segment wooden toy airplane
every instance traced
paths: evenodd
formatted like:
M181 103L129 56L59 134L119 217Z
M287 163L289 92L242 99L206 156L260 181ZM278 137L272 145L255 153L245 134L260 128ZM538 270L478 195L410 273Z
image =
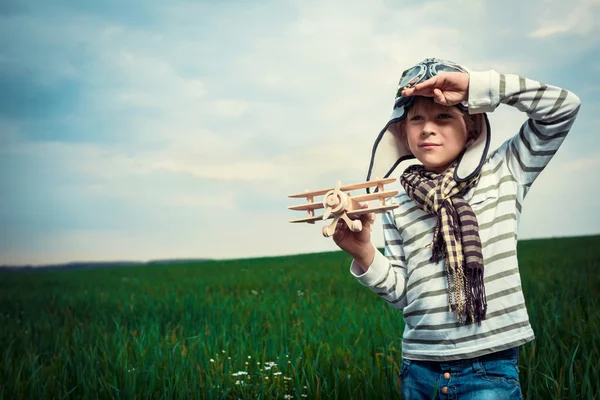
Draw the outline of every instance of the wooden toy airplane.
M319 220L325 220L333 218L333 222L328 226L322 228L322 232L325 237L331 237L334 233L339 219L343 219L353 232L357 232L362 230L362 224L360 220L352 219L351 218L367 213L382 213L397 208L398 204L386 205L384 200L398 194L398 190L384 191L384 185L394 182L397 178L389 178L385 179L380 179L349 185L341 186L341 180L337 180L335 188L325 189L290 195L289 198L300 198L305 197L308 202L304 204L288 207L289 210L308 211L308 217L288 221L291 223L300 223L304 222L313 224ZM378 187L378 192L363 195L353 196L348 192L354 190L367 188L369 187ZM380 199L380 205L378 206L361 209L361 202ZM325 208L323 215L315 216L315 210ZM323 195L323 200L315 202L313 197Z

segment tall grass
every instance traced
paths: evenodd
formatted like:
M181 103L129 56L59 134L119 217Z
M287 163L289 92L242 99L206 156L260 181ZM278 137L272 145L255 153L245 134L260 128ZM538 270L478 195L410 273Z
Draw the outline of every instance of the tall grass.
M348 274L350 258L342 252L177 265L66 271L0 272L0 399L83 398L209 398L305 398L376 399L401 398L398 374L403 326L402 313L392 309ZM520 370L524 396L534 399L590 399L600 397L600 315L599 304L600 270L600 236L520 242L519 257L526 303L537 340L521 347Z

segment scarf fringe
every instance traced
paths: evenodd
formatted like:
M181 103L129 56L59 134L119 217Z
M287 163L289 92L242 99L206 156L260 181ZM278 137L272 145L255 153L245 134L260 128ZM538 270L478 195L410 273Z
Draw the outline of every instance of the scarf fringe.
M466 312L468 317L466 323L468 324L476 322L480 326L486 315L487 307L484 282L484 272L477 263L468 263L466 267L465 279L468 286L467 293L471 293L470 299L467 303L467 308Z

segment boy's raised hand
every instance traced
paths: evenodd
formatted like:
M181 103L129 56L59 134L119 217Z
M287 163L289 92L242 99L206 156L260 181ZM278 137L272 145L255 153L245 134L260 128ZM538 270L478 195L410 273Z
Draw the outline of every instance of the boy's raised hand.
M468 100L469 78L469 73L453 72L442 72L423 82L416 85L413 88L402 90L402 96L417 96L434 97L434 101L439 104L447 106L451 106L459 103Z

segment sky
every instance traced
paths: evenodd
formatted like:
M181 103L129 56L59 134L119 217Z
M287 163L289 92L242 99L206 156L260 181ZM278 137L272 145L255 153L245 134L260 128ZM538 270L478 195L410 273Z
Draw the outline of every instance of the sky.
M399 76L404 69L430 56L452 60L473 69L516 74L571 90L583 101L578 119L561 148L533 186L524 204L519 239L600 234L600 172L600 25L600 0L483 2L478 0L408 1L253 0L243 1L79 1L3 0L0 7L0 265L39 265L74 261L141 260L172 258L243 258L340 250L331 239L321 236L323 222L312 225L287 222L303 216L287 207L299 203L287 195L303 191L365 181L373 142L390 114ZM527 116L503 104L490 115L493 149L515 134ZM371 239L376 246L383 247L381 219L378 215Z

